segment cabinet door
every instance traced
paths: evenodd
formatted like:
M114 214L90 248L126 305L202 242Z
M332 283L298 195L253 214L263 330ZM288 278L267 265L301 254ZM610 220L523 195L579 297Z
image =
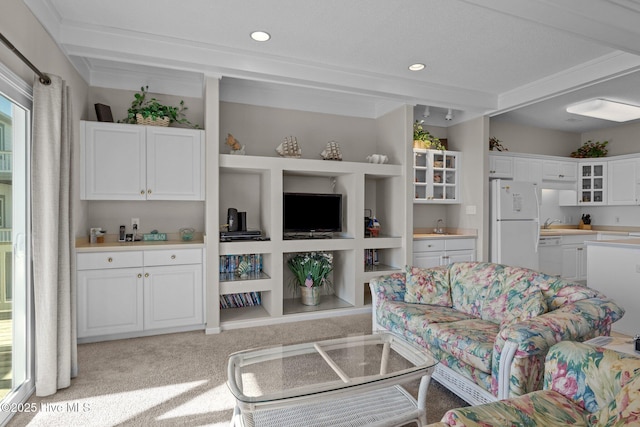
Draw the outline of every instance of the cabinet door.
M638 205L638 168L640 160L636 159L625 159L623 160L613 160L609 162L608 173L608 205Z
M577 178L577 163L551 160L552 161L544 161L542 165L542 177L544 180L559 181L575 182Z
M459 251L447 251L443 259L443 265L445 265L456 262L475 262L475 251L471 250L461 250Z
M92 122L82 122L81 143L81 198L85 200L144 200L146 187L145 164L146 151L145 144L145 126Z
M582 246L577 248L578 275L577 280L587 280L587 251L586 244Z
M203 137L203 132L198 130L154 127L147 127L147 136L146 191L148 200L204 200L204 163L205 159Z
M419 253L414 253L413 260L413 266L423 268L429 268L436 267L441 265L442 253L438 252L423 252Z
M143 281L141 268L125 268L123 269L89 270L78 271L77 275L78 281L78 338L139 331L143 331Z
M539 184L542 180L542 161L537 159L525 158L514 158L514 181L520 181L531 182Z
M158 267L145 267L144 294L144 330L203 324L203 294L202 265L182 265Z
M602 205L606 204L607 196L606 191L607 187L606 183L607 177L607 164L602 162L581 162L578 166L579 173L578 188L578 205Z
M568 280L579 280L578 252L578 246L562 246L562 273L561 277Z
M489 155L489 178L505 178L510 179L514 177L514 160L512 157L495 155Z

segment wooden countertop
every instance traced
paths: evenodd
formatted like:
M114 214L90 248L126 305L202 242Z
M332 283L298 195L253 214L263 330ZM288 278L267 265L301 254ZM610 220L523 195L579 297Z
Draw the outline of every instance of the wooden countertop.
M587 241L586 243L589 247L590 245L597 246L614 247L621 248L640 249L640 238L629 238L631 239L611 240L601 240Z

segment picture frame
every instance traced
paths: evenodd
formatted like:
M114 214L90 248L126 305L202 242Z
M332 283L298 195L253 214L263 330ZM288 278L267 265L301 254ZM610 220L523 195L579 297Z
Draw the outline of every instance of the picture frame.
M113 117L110 106L104 104L98 103L96 103L95 106L96 116L98 121L101 122L114 122Z

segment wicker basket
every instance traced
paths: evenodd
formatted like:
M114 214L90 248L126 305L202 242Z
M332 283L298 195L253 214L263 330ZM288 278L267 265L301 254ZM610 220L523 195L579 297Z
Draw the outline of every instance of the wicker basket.
M146 125L166 127L168 127L170 123L170 118L165 116L161 119L155 119L151 117L144 118L141 114L136 114L136 120L137 124Z

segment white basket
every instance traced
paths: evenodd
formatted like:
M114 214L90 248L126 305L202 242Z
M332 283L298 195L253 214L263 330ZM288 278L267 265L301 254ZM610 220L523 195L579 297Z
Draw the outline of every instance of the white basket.
M151 117L146 117L148 118L143 117L140 113L136 114L136 120L137 124L146 125L157 126L168 127L170 122L170 121L169 117L166 117L155 119Z

